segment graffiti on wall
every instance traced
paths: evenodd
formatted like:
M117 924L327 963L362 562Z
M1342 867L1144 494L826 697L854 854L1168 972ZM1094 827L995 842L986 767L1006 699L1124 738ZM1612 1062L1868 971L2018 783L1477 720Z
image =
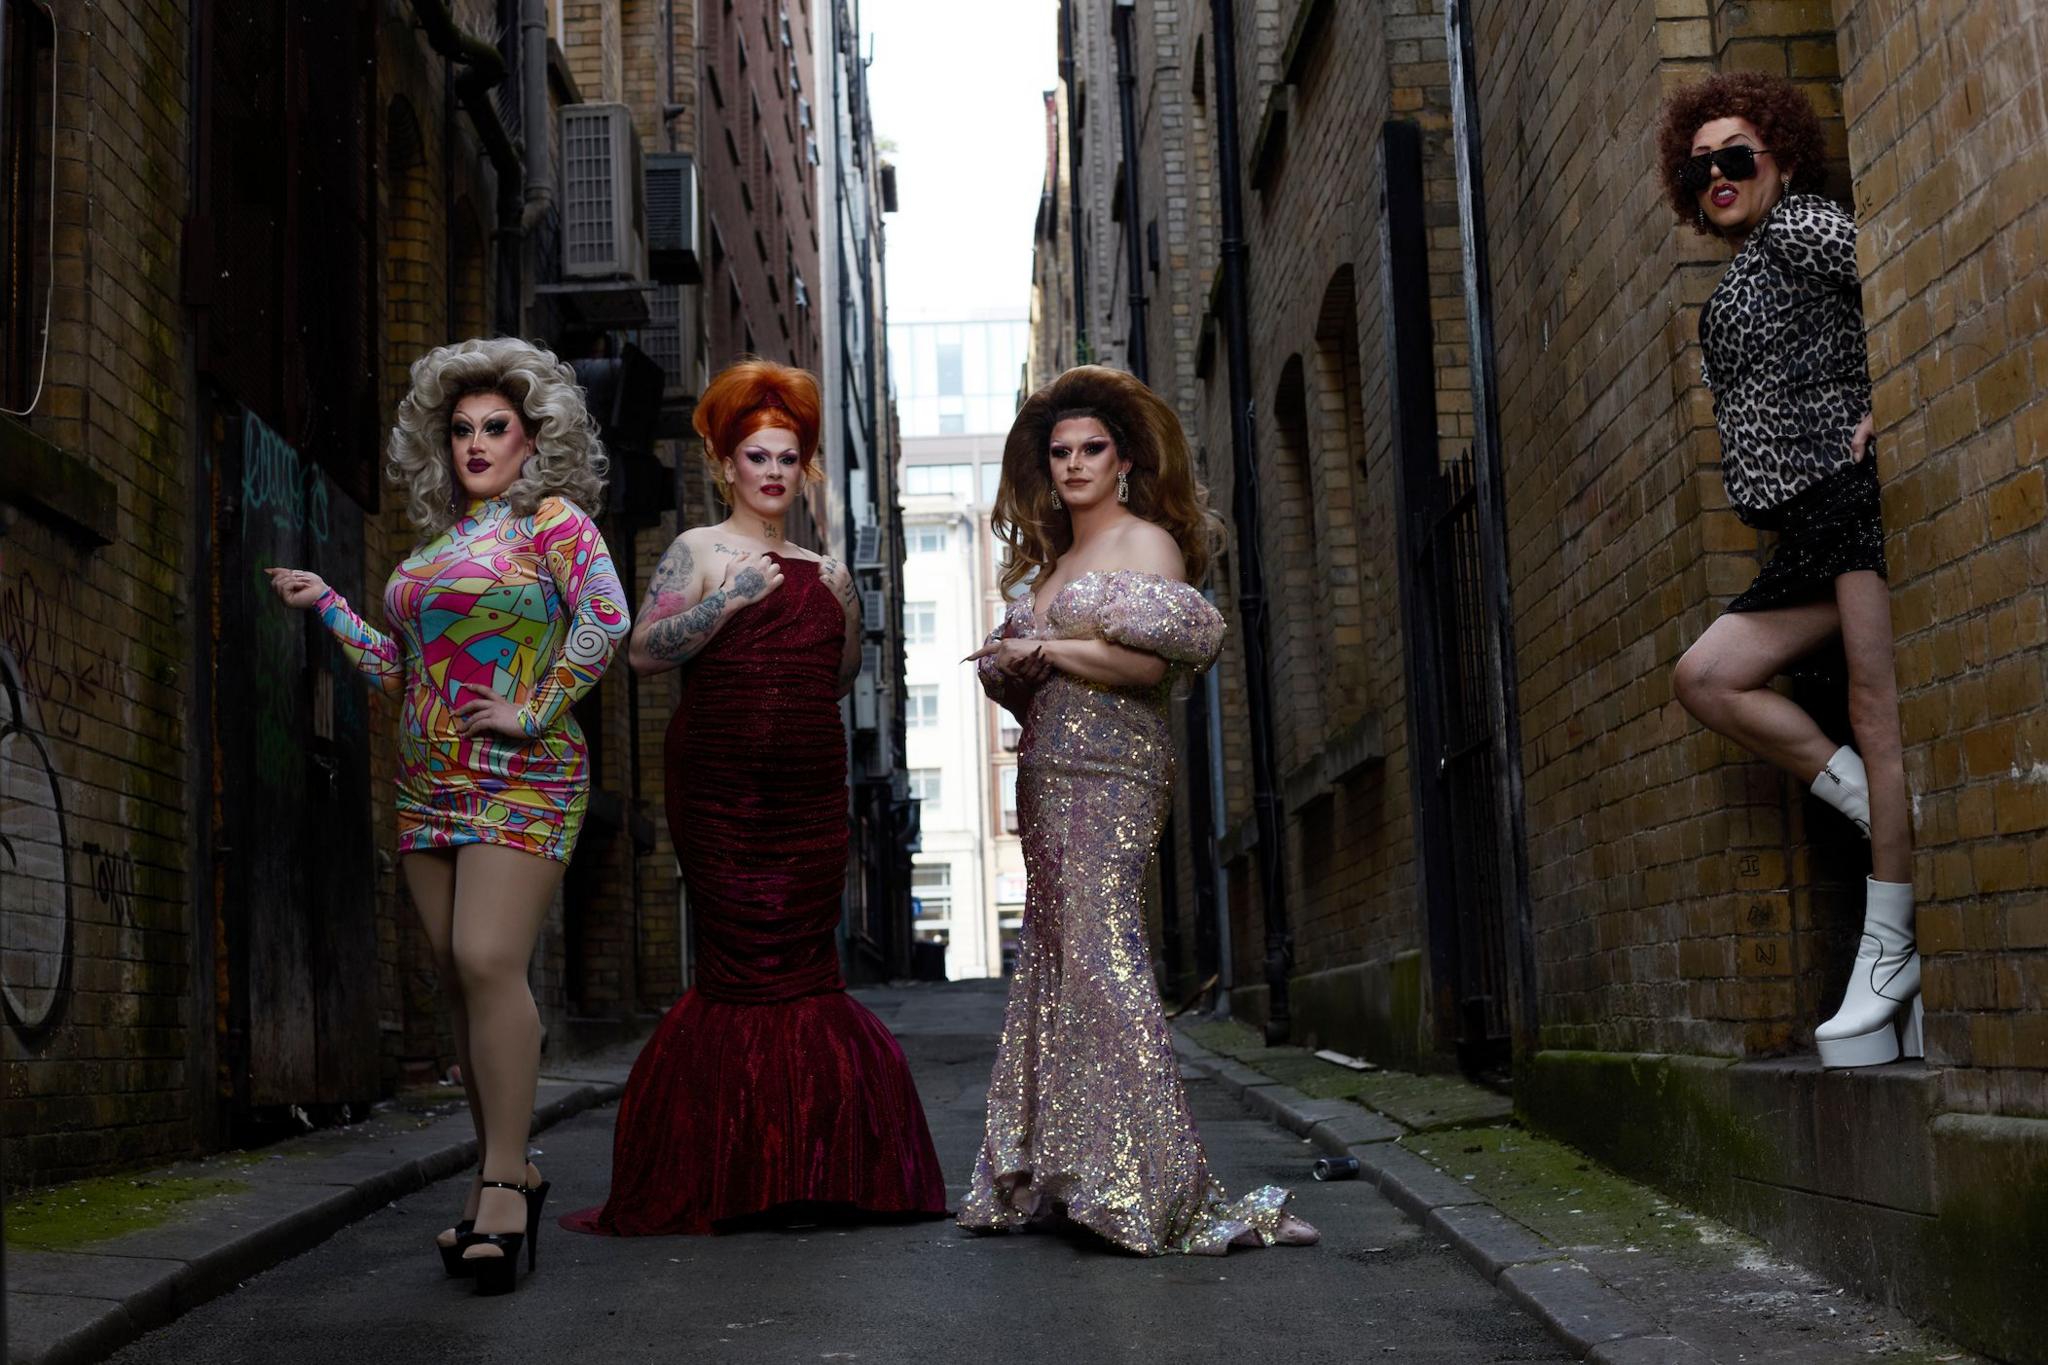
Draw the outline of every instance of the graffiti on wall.
M26 1038L36 1037L58 1023L69 987L72 906L63 782L52 759L34 692L27 687L12 651L0 645L0 1004L10 1025Z
M251 533L259 522L266 521L275 533L302 534L316 544L325 544L331 534L329 481L316 464L303 460L298 451L252 413L243 416L242 508L245 534Z
M25 566L19 566L0 587L0 641L11 653L20 683L48 709L57 734L69 740L81 737L88 717L107 700L120 695L126 682L120 664L111 656L94 651L65 633L91 617L78 600L79 578L64 574L38 576Z

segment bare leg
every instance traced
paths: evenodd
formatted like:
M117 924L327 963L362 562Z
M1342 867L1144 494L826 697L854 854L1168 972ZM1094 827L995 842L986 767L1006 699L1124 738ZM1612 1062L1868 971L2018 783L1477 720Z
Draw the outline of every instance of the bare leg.
M469 1020L452 949L455 879L455 855L448 851L421 851L403 855L401 867L433 956L438 977L449 1007L458 1064L481 1155L484 1135L483 1117L469 1051ZM472 1220L476 1217L481 1166L467 1195L462 1218ZM453 1227L443 1230L437 1238L441 1245L453 1246L458 1238Z
M1822 602L1769 611L1724 613L1681 658L1674 672L1674 689L1680 702L1702 723L1810 785L1838 747L1796 703L1772 690L1769 684L1787 665L1820 645L1841 630L1840 612L1835 602ZM1886 618L1887 674L1889 680L1889 630ZM1896 735L1896 703L1892 718Z
M1859 571L1840 576L1836 581L1842 636L1849 672L1849 716L1869 782L1872 874L1877 881L1908 883L1912 881L1910 819L1903 756L1888 583L1874 571Z
M484 1126L483 1179L521 1183L527 1178L526 1148L538 1075L540 1024L526 973L538 933L563 871L562 863L502 846L466 845L457 852L452 943L470 1018L477 1087L481 1095ZM511 1233L525 1229L525 1202L515 1191L490 1188L482 1190L476 1222L478 1233ZM479 1246L465 1252L467 1258L501 1255L496 1247Z

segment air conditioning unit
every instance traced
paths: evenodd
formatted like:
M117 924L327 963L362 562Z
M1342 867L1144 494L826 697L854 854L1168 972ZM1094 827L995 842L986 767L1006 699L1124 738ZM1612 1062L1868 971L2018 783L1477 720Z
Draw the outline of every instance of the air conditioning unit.
M880 555L881 527L873 523L857 527L853 564L854 569L880 569L884 567Z
M690 154L662 152L646 156L646 206L648 266L653 280L665 285L693 285L701 283L702 275L697 249L700 198L698 176Z
M559 113L562 154L562 273L567 280L645 278L647 273L644 184L641 151L628 106L616 102L566 105Z
M878 729L877 689L874 682L864 673L855 682L853 693L853 716L855 730L873 732Z
M865 632L871 635L883 635L886 629L886 603L883 591L879 588L862 588L860 592L861 609Z
M854 725L857 730L874 731L879 725L878 682L881 670L881 651L878 645L869 643L862 646L861 657L861 670L856 679L853 694Z

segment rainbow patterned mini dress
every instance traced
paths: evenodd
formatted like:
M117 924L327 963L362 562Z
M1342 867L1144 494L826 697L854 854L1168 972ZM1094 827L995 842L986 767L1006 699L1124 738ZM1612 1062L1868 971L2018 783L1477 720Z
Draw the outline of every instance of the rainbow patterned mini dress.
M317 605L321 619L361 671L385 692L402 695L397 817L401 853L487 842L566 862L573 850L588 800L589 768L585 739L569 708L600 679L631 623L612 560L595 523L571 502L549 497L529 515L515 515L503 499L474 503L456 524L414 550L394 571L385 588L385 610L396 637L372 628L331 590ZM519 706L528 741L459 733L454 708L471 698L469 685L481 686Z

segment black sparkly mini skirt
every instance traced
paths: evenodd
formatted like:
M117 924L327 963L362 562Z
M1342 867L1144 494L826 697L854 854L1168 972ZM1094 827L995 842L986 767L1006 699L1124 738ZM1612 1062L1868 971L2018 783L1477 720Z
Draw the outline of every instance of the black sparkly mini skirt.
M1752 585L1729 603L1728 610L1745 612L1777 609L1833 598L1837 576L1865 569L1886 576L1880 494L1873 446L1862 461L1846 465L1773 508L1744 513L1746 524L1777 532L1777 544Z

